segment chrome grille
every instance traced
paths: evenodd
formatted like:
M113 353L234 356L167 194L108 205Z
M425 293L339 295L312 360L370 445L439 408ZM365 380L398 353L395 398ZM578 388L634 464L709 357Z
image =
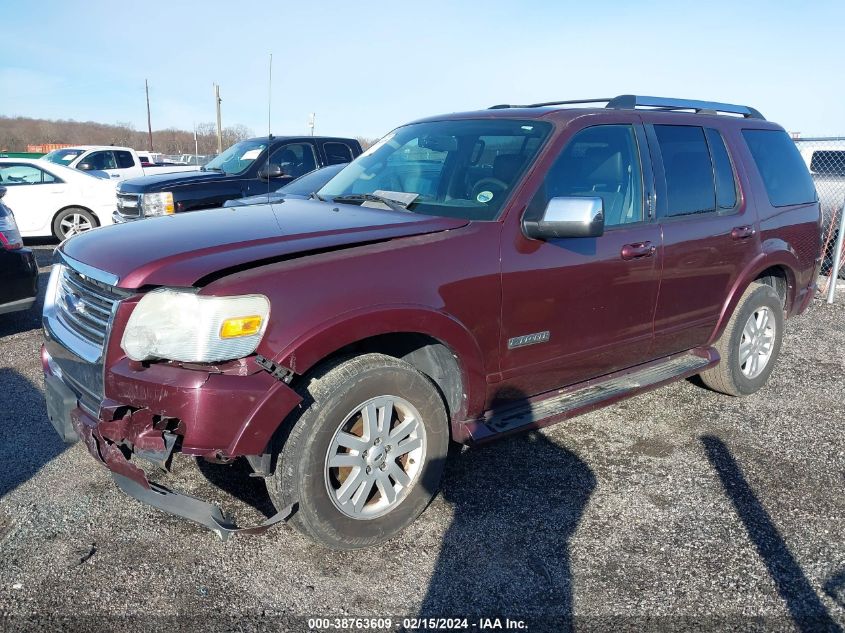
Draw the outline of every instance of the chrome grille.
M89 278L68 267L63 267L59 280L57 296L57 318L68 328L80 337L102 349L108 334L114 304L130 294Z
M143 213L141 205L141 194L127 193L117 192L117 211L122 217L133 218L141 217Z

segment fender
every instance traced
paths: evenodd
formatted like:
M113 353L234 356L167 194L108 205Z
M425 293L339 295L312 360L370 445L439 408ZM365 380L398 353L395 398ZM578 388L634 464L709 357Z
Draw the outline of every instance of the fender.
M346 346L371 337L384 334L411 333L427 335L441 342L455 355L460 369L464 395L462 410L456 411L453 416L456 421L483 410L486 388L485 371L482 353L474 337L459 321L440 311L423 305L405 304L387 304L371 306L343 313L318 325L298 337L278 353L273 360L297 374L305 373L323 359Z
M718 322L707 344L712 345L721 336L742 295L748 287L763 271L774 266L781 266L786 269L787 283L787 295L785 303L787 312L791 312L796 290L796 279L795 270L801 268L800 262L797 255L791 245L780 239L767 239L762 245L762 250L745 268L737 277L722 308Z

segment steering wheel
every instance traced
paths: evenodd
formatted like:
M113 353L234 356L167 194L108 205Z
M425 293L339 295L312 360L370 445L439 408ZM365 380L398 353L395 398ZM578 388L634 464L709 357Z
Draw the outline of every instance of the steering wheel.
M472 192L472 199L477 200L477 196L483 191L493 189L493 194L503 192L508 189L509 185L500 179L491 177L486 177L477 182L474 186ZM490 199L482 202L488 202L495 196L491 196ZM498 188L498 192L494 191Z

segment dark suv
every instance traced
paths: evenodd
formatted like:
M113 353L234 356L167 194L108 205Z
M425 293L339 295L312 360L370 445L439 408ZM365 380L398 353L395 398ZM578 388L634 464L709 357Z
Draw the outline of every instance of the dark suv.
M135 458L168 468L176 452L223 464L243 456L265 482L279 513L252 532L284 519L320 543L333 548L359 548L383 541L416 519L437 491L450 441L472 444L555 422L697 373L708 387L738 397L761 389L776 364L786 317L804 312L813 297L820 260L820 209L808 170L787 133L747 106L623 95L598 108L576 101L514 106L434 117L398 128L340 172L311 199L159 218L74 237L61 245L45 302L43 359L48 408L53 425L67 441L79 437L128 494L226 535L238 529L217 507L150 482Z

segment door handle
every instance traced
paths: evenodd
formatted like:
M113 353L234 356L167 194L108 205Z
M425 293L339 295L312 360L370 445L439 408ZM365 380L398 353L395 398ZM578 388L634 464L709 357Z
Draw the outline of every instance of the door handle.
M118 174L111 174L111 177L114 178L118 178L121 176Z
M751 226L741 226L735 227L731 230L731 237L736 240L746 239L752 237L755 233L755 229Z
M649 241L624 245L621 250L621 256L623 260L628 260L653 256L656 252L656 247Z

